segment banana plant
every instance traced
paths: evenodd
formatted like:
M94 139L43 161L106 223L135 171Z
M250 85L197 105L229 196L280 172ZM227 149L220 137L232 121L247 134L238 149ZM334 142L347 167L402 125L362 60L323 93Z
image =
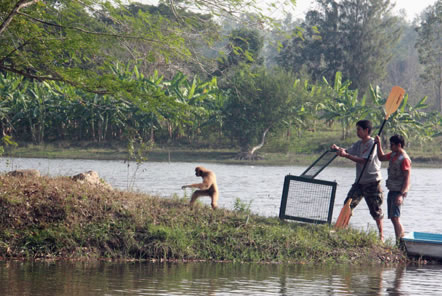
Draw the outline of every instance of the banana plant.
M4 74L0 72L0 98L3 102L6 99L11 99L18 90L19 92L19 88L23 80L23 77L8 73Z
M390 116L383 133L383 142L386 143L386 139L391 135L396 134L400 134L408 139L412 138L421 143L430 140L437 134L438 120L440 120L440 114L438 119L437 113L425 112L428 108L427 97L424 97L413 106L409 104L409 98L406 93L398 110ZM382 95L379 87L378 86L374 88L370 86L370 94L373 104L369 111L372 118L376 118L375 120L380 123L384 118L383 114L377 111L379 109L385 104L386 99Z
M9 135L12 130L13 126L11 120L12 113L11 112L11 107L13 99L19 92L19 88L24 78L10 73L0 73L0 120L2 141L2 145L16 144ZM0 147L3 149L3 146Z
M429 114L423 110L428 109L428 104L426 104L427 98L428 97L424 97L415 104L417 105L411 106L408 102L408 94L406 94L404 98L403 102L398 112L390 119L388 128L391 135L396 133L401 134L407 138L415 138L419 142L423 142L427 141L431 139L431 129L428 129L426 122L428 118Z
M174 93L181 102L185 102L190 105L195 106L202 102L206 99L216 95L218 91L217 82L215 77L208 81L202 81L198 76L194 76L190 81L183 73L177 73L167 85L169 93Z
M336 72L334 84L332 86L324 77L323 80L329 95L328 99L324 102L323 111L321 118L328 122L337 121L340 123L342 130L342 139L345 139L348 134L350 128L353 127L356 122L367 115L367 109L365 108L366 102L365 95L360 102L358 99L358 90L350 90L351 81L346 81L342 83L342 72Z
M25 135L29 130L31 139L34 143L38 143L42 142L45 136L45 129L48 124L47 107L50 103L53 93L51 83L26 80L23 80L19 87L18 91L14 93L11 103L11 112L13 115L11 121L17 132L22 131Z

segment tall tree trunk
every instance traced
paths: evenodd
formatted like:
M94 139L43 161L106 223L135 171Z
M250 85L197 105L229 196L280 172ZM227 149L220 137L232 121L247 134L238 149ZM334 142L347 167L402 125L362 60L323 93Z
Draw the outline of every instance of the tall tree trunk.
M269 126L263 133L262 136L261 143L260 143L256 146L252 147L252 149L248 152L253 156L255 152L259 149L260 149L264 146L265 140L266 135L270 128Z
M150 142L153 143L154 143L155 139L154 134L154 126L152 125L150 129Z

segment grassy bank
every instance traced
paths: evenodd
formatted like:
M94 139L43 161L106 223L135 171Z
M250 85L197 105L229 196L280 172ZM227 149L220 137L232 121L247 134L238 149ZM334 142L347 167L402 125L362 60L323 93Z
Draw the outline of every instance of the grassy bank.
M401 251L395 247L379 242L376 233L351 230L335 231L327 225L312 225L281 221L276 218L266 218L254 215L239 207L234 211L219 209L213 212L209 207L199 204L193 210L188 207L188 200L175 198L165 199L138 193L113 190L105 187L77 183L66 177L16 177L1 175L0 183L0 258L46 258L95 259L99 258L157 260L196 260L254 262L328 263L350 262L355 263L396 262L405 260Z

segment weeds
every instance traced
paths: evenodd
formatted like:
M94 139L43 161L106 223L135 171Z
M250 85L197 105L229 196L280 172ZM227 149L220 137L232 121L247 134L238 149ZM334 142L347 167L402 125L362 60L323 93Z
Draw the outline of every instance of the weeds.
M234 205L234 211L241 213L247 214L248 215L251 213L250 208L253 201L254 200L251 200L247 203L240 200L242 199L236 198Z
M136 131L128 132L136 135L130 135L127 147L128 154L127 155L127 191L133 191L137 173L143 163L147 162L148 158L148 154L152 151L153 147L153 143L151 142L147 143L140 137ZM136 165L135 169L130 177L130 167L132 161L135 161Z

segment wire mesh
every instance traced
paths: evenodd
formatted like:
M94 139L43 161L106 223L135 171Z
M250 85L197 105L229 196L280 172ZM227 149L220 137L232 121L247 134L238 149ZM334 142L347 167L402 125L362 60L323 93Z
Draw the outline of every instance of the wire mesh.
M289 175L285 177L285 178L280 210L280 218L320 224L325 223L331 223L333 212L333 208L337 184L333 182L302 177L298 177Z
M337 157L336 152L332 150L327 150L310 166L300 175L307 178L314 178L327 166Z

